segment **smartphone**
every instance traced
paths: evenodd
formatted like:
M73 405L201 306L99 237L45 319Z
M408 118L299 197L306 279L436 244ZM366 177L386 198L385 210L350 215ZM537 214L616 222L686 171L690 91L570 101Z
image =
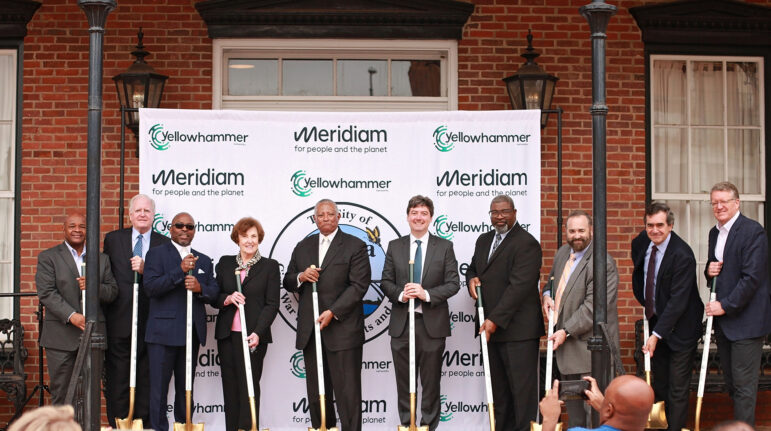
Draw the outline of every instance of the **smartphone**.
M585 380L568 380L559 382L559 399L564 401L569 400L588 399L584 391L590 389L590 382Z

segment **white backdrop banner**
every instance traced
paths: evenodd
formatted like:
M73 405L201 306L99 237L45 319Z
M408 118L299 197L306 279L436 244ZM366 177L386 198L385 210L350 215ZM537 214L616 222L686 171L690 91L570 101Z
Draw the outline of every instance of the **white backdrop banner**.
M388 242L409 233L405 209L408 199L418 193L432 198L436 210L430 232L454 242L461 280L461 291L450 300L452 336L447 339L441 386L441 429L476 430L488 421L479 339L474 337L475 305L466 290L465 275L478 235L492 229L488 215L490 199L498 194L511 195L517 207L517 221L539 240L540 224L540 111L429 112L387 113L356 112L340 113L170 110L140 109L140 191L156 199L155 230L166 235L173 216L184 210L194 217L197 227L193 247L218 261L220 256L236 254L238 248L228 237L236 221L245 215L259 219L266 233L259 252L280 262L282 274L298 241L316 231L312 216L314 203L325 197L337 201L341 212L340 229L361 238L369 247L373 281L364 299L366 342L363 351L362 375L363 389L362 411L365 430L393 430L398 424L396 387L387 329L391 307L379 286ZM294 348L297 299L282 289L279 314L272 327L274 341L268 348L261 384L260 426L276 431L304 429L310 425L303 354ZM195 383L194 422L204 422L209 430L225 429L219 364L213 332L216 309L209 308L208 341L199 353Z

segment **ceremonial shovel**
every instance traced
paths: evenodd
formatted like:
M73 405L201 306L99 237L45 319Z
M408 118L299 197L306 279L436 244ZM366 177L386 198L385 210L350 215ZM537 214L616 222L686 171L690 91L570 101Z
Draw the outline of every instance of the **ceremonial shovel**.
M321 341L319 317L320 316L317 289L317 282L312 283L313 289L312 296L313 302L315 343L317 370L317 376L319 387L320 410L321 416L321 424L320 428L316 429L308 426L308 431L338 431L337 427L326 428L326 414L325 391L323 360ZM316 268L315 265L311 265L311 268Z
M488 343L486 331L483 331L480 336L483 361L483 367L485 378L485 383L486 395L488 403L488 408L490 427L490 431L495 431L494 404L491 381L488 349L487 344ZM480 325L485 321L482 297L481 283L476 287L477 299L477 307Z
M192 334L193 330L192 313L192 291L186 290L187 297L186 318L186 366L185 373L186 407L186 422L182 424L174 422L174 431L204 431L204 423L192 424L192 418L191 406L192 400L192 345L193 339ZM193 270L189 270L188 275L193 275Z
M414 298L409 298L408 303L409 329L409 372L410 404L410 426L405 426L399 425L397 431L428 431L428 425L420 426L416 426L416 379L415 328ZM414 261L409 261L409 282L414 283Z
M554 332L554 307L551 307L548 313L548 324L546 362L545 377L545 394L548 395L552 388L553 350L553 341L551 338ZM550 277L547 288L550 293L550 298L554 300L554 290L553 285L554 277ZM531 431L542 431L542 425L535 422L531 422ZM555 431L562 431L562 424L560 421L556 426Z
M84 288L82 291L81 289L82 309L82 313L85 318L86 312L86 291ZM82 261L81 266L81 272L80 276L85 278L86 272L86 263Z
M130 358L129 406L129 410L127 418L123 419L119 418L115 418L117 429L128 430L143 430L144 428L142 419L133 419L135 398L136 376L137 337L138 313L138 273L134 271L132 320L132 328Z
M654 403L649 414L648 419L646 424L646 428L651 429L667 429L668 425L665 412L665 404L663 400L658 402ZM644 364L646 381L650 386L651 382L650 374L651 376L650 353L645 352L644 355ZM648 319L644 316L643 322L644 328L644 343L646 343L650 335L649 332L649 324Z
M247 340L247 329L244 308L243 304L237 304L240 319L241 331L242 347L244 359L244 364L249 401L252 423L250 431L258 431L254 394L254 390L250 356L250 351ZM235 271L237 289L239 293L242 293L241 276L241 270L237 269ZM270 431L267 428L263 431Z
M708 316L706 326L703 345L703 349L699 379L695 416L695 431L700 431L700 417L704 391L708 361L713 320L713 316ZM712 279L709 303L716 300L716 276Z

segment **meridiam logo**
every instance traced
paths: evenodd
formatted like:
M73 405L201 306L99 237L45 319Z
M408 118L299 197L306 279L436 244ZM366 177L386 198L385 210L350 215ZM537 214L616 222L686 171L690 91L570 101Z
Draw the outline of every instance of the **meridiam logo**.
M292 186L292 192L296 195L302 197L310 196L314 189L374 189L377 191L385 191L389 189L391 180L384 180L370 179L364 180L340 178L328 179L321 177L310 178L304 170L298 170L293 173L290 179Z
M349 125L346 129L339 125L335 128L326 129L314 127L308 129L307 126L298 131L294 131L294 139L296 142L303 141L306 143L311 141L318 142L388 142L386 129L363 129L359 130L357 125Z
M298 351L291 356L290 360L291 368L291 372L294 376L302 379L306 378L306 372L304 358L302 351Z
M452 240L455 232L466 233L472 232L475 233L482 233L493 229L492 225L485 222L474 224L469 224L462 221L456 222L450 221L446 215L440 215L435 220L433 224L437 235L445 239Z
M170 144L169 142L164 142L160 136L163 131L163 125L159 123L152 126L149 131L150 139L150 143L153 148L159 151L163 151L169 148Z
M436 182L437 186L521 186L527 185L527 172L500 172L498 169L494 168L486 172L480 168L477 173L463 173L458 170L452 171L445 171L436 177Z
M243 186L245 182L245 177L243 173L239 172L218 172L214 169L208 168L202 171L196 169L191 172L178 171L171 169L167 171L164 169L150 176L154 185L160 184L164 186L168 184L175 185L214 185Z

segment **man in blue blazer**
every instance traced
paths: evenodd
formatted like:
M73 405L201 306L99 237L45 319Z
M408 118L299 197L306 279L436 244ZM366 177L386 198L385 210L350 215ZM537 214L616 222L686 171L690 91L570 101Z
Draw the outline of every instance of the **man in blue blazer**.
M674 215L665 203L654 202L645 209L645 229L632 242L632 258L634 263L633 280L633 292L639 303L645 307L651 330L649 337L645 342L643 349L651 354L652 384L657 400L665 400L669 430L679 431L686 426L694 355L702 330L703 305L698 292L695 257L690 246L673 231Z
M199 345L206 342L206 314L204 303L211 303L216 300L219 290L214 278L212 262L209 257L190 247L195 233L195 223L191 215L183 212L175 216L170 227L171 242L152 248L147 253L144 268L144 290L150 300L145 339L150 365L150 391L149 414L151 428L157 431L168 431L168 420L165 413L168 388L172 373L175 377L175 393L174 410L175 422L185 423L186 291L193 291L193 358L197 358ZM194 378L196 361L194 359L192 372Z
M754 425L756 403L763 339L771 330L771 287L769 283L768 237L760 224L742 215L739 211L740 204L738 189L732 183L723 182L713 185L710 195L711 205L718 224L709 231L708 262L704 272L709 283L716 276L716 300L708 303L706 307L706 315L715 316L716 336L719 357L728 389L734 404L734 418Z

